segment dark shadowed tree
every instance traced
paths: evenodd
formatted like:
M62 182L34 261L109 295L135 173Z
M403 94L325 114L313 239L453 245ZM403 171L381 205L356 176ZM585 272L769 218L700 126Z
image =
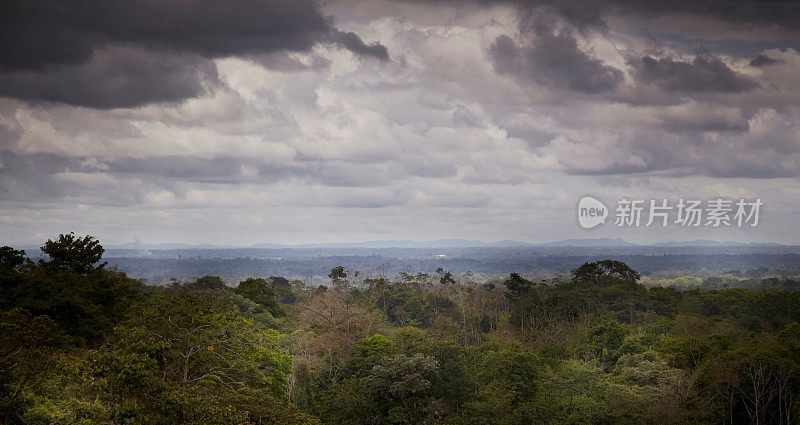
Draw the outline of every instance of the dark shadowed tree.
M328 276L332 281L334 285L340 285L346 283L347 274L343 266L337 266L332 269Z
M635 284L640 278L639 273L629 267L623 262L611 260L604 260L590 263L586 263L572 271L573 278L572 279L573 283L605 283L608 281L620 281L624 283Z
M227 287L220 277L216 276L205 276L198 278L187 286L191 289L204 289L208 290L221 289Z
M514 307L511 317L511 322L523 329L525 329L526 318L530 312L539 302L538 295L535 289L535 283L523 277L517 273L511 273L508 278L504 283L508 289L507 295Z
M85 274L93 270L103 268L108 264L104 262L98 265L104 253L104 249L96 239L89 235L81 238L75 236L72 232L68 234L61 234L56 241L48 240L42 248L40 249L51 258L46 262L42 260L42 264L59 271L69 271L75 274Z
M16 250L9 246L0 247L0 269L15 269L25 263L26 258L26 254L24 250Z

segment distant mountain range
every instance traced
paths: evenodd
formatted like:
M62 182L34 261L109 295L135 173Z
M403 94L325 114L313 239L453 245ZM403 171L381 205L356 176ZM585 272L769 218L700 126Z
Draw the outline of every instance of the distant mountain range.
M746 243L731 241L722 241L724 242L703 239L693 240L694 241L676 242L672 241L653 244L652 246L678 247L685 246L706 246L710 247L727 246L761 246L765 247L774 246L786 246L782 244L772 243L762 243L754 242Z
M619 238L599 238L597 239L568 239L560 241L542 244L538 245L541 246L576 247L600 247L623 246L637 246L638 244L631 243Z
M486 244L478 240L448 239L420 242L409 240L380 240L352 243L327 243L305 244L293 245L259 244L253 245L252 248L385 248L396 247L419 248L458 247L466 247L485 246Z
M224 245L202 244L197 244L197 245L182 243L170 243L148 244L133 242L130 242L119 245L112 245L106 246L106 248L119 249L215 249L238 248L242 248L238 246Z
M639 244L628 242L620 238L597 238L593 239L568 239L559 241L542 243L534 243L506 240L495 242L483 242L479 240L453 239L444 239L429 241L397 240L379 240L351 243L322 243L289 245L285 244L261 243L249 246L240 246L201 244L196 245L180 243L145 244L132 242L119 245L108 245L108 249L135 249L158 250L191 249L222 249L245 248L263 249L344 248L458 248L481 247L611 247L638 246L677 247L687 247L696 246L700 247L749 246L783 246L782 244L768 243L744 243L732 241L716 241L702 239L678 242L673 241L650 244Z

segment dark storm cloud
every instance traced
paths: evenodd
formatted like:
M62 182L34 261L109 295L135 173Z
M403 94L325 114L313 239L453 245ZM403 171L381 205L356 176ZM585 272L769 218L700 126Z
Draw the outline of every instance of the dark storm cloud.
M762 67L777 64L783 63L782 60L772 58L762 53L759 54L749 62L749 65L755 67Z
M25 156L16 154L8 150L0 150L0 192L0 199L6 202L57 197L63 195L53 182L53 174L66 170L74 160L51 154Z
M204 84L219 84L216 65L211 61L199 56L188 54L166 54L125 47L98 50L90 62L83 64L60 66L48 72L20 71L0 73L0 94L15 98L44 101L51 101L96 108L131 107L147 103L177 101L203 94L205 90Z
M546 9L556 13L577 26L582 27L588 27L593 26L602 27L606 26L602 18L602 13L604 9L600 1L592 0L562 0L558 1L546 0L405 0L410 3L429 4L435 3L456 5L463 4L475 4L480 6L489 7L496 5L509 5L518 6L525 10Z
M542 0L438 0L439 3L460 4L475 4L487 6L508 4L518 6L524 10L544 10L555 13L578 28L595 28L604 29L607 25L606 18L613 15L631 18L657 17L669 14L719 19L734 24L750 24L780 27L789 30L800 30L800 3L795 0L676 0L672 1L650 0L568 0L561 1ZM410 0L419 3L430 3L430 0Z
M368 57L372 57L384 61L388 60L389 56L387 48L378 42L368 44L364 43L360 37L354 33L348 32L334 31L329 36L331 41L338 44L357 55Z
M210 66L197 58L261 55L284 51L306 51L319 41L333 42L359 55L388 59L386 48L378 43L366 44L356 34L337 31L330 18L323 15L314 0L146 0L124 1L76 0L10 0L4 2L0 16L0 72L4 82L0 86L0 96L47 100L102 108L139 105L154 102L177 100L195 96L201 92L197 73L205 73ZM119 46L135 46L141 53L120 58L101 58L105 63L96 64L99 51ZM111 88L111 94L90 93L79 74L85 70L97 83L97 92ZM121 75L125 70L122 66L131 66L131 76ZM159 64L169 54L178 57ZM155 65L156 69L148 73L144 69Z
M738 132L745 132L749 130L749 126L747 121L743 119L734 120L730 120L718 117L713 117L706 119L691 120L681 119L677 119L673 117L664 117L660 127L671 132L692 132L715 131Z
M725 0L679 0L669 1L647 0L630 0L618 2L607 0L603 2L595 2L588 0L584 3L589 7L606 7L618 13L624 13L636 15L660 16L666 14L676 14L712 17L733 23L767 25L771 26L777 25L787 29L800 29L800 3L794 0L739 0L735 1Z
M410 171L400 164L389 167L381 165L364 165L356 172L345 162L326 162L263 164L254 159L226 157L206 158L172 155L159 157L141 158L124 157L101 159L90 157L69 157L53 154L17 154L7 150L0 151L0 201L51 200L65 197L96 196L92 191L99 187L106 189L111 186L112 190L98 195L111 197L115 202L139 202L146 191L156 187L165 187L172 191L184 184L208 184L237 186L244 183L273 183L291 180L323 185L327 187L369 187L389 184L397 173L420 175L436 174L430 168L422 167ZM127 178L141 183L129 187L130 193L116 193ZM243 175L243 166L251 170L248 175Z
M800 3L795 0L679 0L668 1L652 0L573 0L562 3L543 0L508 0L524 7L537 7L542 5L550 7L568 21L579 27L589 26L603 27L608 16L617 15L631 18L658 17L671 14L692 17L712 18L735 24L743 24L777 26L789 30L800 30Z
M11 0L5 3L0 34L0 61L5 69L40 69L52 65L85 63L91 56L94 49L110 42L129 42L190 52L210 58L251 53L262 53L281 50L307 50L319 38L331 31L331 23L320 12L312 0L235 0L222 2L214 0L147 0L125 1L73 0Z
M42 202L56 206L74 202L86 202L98 205L114 205L119 206L130 205L141 202L146 189L154 187L148 184L127 186L121 184L103 170L99 170L82 164L87 158L70 158L52 154L18 155L6 150L0 150L0 161L3 165L0 169L0 200L5 206L24 205Z
M759 85L749 78L733 70L726 64L718 58L707 55L698 55L690 62L667 57L659 59L648 56L637 58L631 58L627 61L634 69L637 81L649 84L654 84L663 90L671 92L726 93L736 93L745 92L755 88Z
M326 68L332 64L330 60L324 57L317 55L311 56L311 63L305 63L292 55L288 52L277 52L263 55L251 55L246 58L267 68L283 72L294 72L314 70Z
M544 28L536 28L533 46L518 46L510 37L503 35L496 38L489 50L489 55L497 73L511 75L519 79L534 82L546 86L552 86L577 92L592 94L612 90L624 79L621 70L606 65L586 52L579 49L576 38L572 35L564 32L554 33Z

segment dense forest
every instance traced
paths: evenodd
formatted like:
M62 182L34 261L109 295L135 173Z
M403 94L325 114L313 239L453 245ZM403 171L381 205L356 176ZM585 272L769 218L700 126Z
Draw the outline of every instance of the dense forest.
M35 262L11 247L0 248L0 423L13 424L547 424L798 424L800 413L800 293L777 284L747 289L681 289L643 286L639 274L622 262L609 260L578 264L567 278L536 282L514 272L500 281L476 282L467 274L455 274L441 268L429 273L366 276L340 266L330 270L330 285L313 286L279 277L248 279L231 288L215 275L163 286L145 285L101 261L104 250L94 238L65 234L41 247L46 257Z

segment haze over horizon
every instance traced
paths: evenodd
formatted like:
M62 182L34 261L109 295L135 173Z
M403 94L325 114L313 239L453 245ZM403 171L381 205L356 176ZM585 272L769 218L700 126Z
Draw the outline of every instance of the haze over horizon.
M60 233L91 234L108 246L134 241L245 246L268 242L279 244L344 243L379 240L513 240L537 243L573 239L618 238L639 244L697 240L799 244L800 235L800 6L792 2L725 1L657 2L479 0L403 1L375 0L230 0L222 8L216 0L93 2L81 0L64 9L57 0L10 0L0 21L0 238L5 245L38 245ZM621 199L759 199L764 203L758 227L616 227L613 218L614 203ZM599 198L613 211L607 223L589 231L578 227L576 205L585 194Z
M548 241L519 241L513 240L489 241L458 239L445 239L417 241L413 240L376 240L348 242L282 244L267 242L245 245L234 245L207 243L192 244L181 242L171 242L149 243L141 241L132 241L119 244L107 244L103 245L107 253L114 252L122 253L132 250L261 250L326 249L346 251L350 249L366 250L397 249L448 249L471 248L491 249L496 248L544 249L553 248L632 248L636 247L663 248L700 248L704 247L733 248L800 248L800 244L787 244L709 240L705 239L683 240L670 240L657 242L639 243L617 238L585 238L581 239L567 239ZM25 249L28 255L36 255L35 251L41 244L16 245L16 248Z

